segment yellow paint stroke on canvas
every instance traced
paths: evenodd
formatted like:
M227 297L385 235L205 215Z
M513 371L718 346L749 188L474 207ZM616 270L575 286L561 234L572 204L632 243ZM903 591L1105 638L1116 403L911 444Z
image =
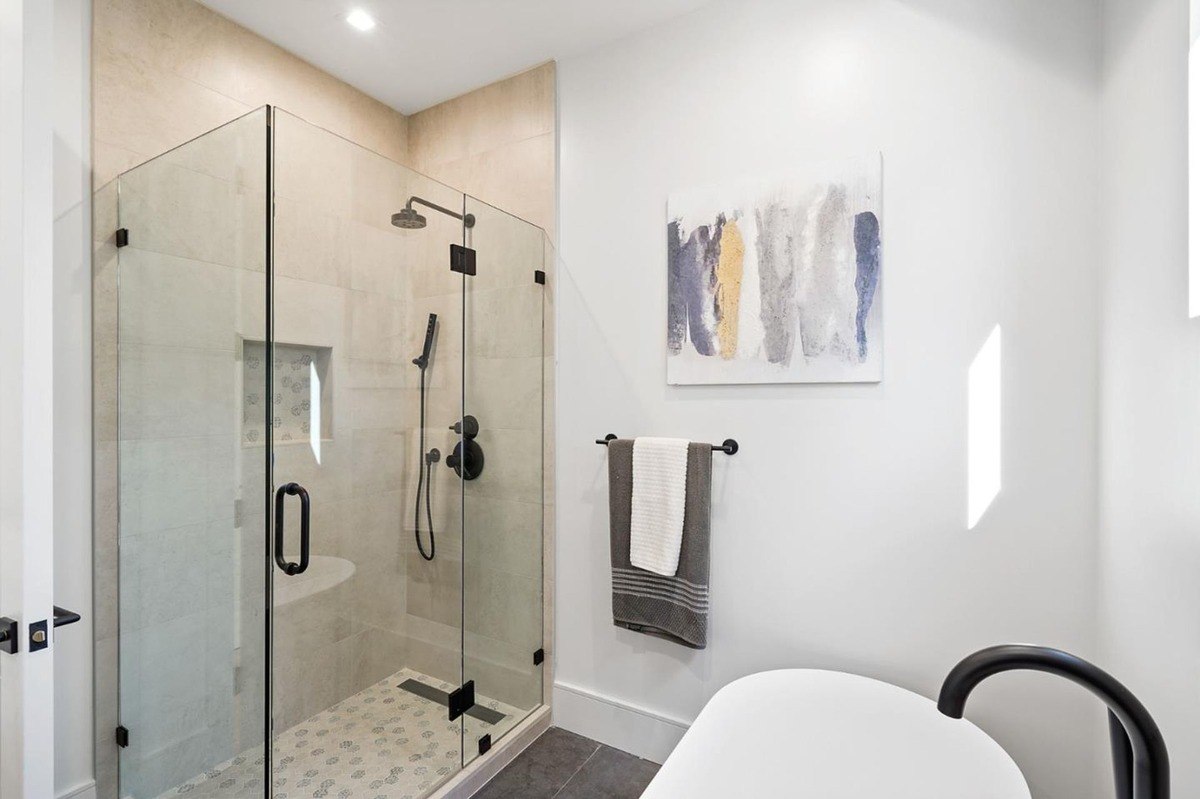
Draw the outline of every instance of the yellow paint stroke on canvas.
M737 349L739 306L743 273L744 242L736 221L730 220L721 229L719 257L716 269L716 296L718 312L717 333L721 358L728 360L735 356Z

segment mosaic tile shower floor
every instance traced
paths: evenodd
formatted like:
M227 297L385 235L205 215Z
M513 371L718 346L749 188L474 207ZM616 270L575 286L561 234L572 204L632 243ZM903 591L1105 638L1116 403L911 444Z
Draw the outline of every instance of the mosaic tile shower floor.
M415 679L445 691L456 687L406 668L300 723L278 736L274 748L274 799L324 798L333 799L421 799L461 768L461 721L449 722L445 706L397 687L405 679ZM234 758L161 795L160 799L185 795L190 799L257 799L261 796L262 762L261 749ZM472 748L483 734L490 733L494 742L525 716L525 711L480 696L477 703L504 714L504 718L493 726L470 717L466 726L467 746Z

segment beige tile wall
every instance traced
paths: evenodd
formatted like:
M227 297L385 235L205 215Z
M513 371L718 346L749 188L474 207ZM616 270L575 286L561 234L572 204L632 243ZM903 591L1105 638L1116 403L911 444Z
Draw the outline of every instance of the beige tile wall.
M409 116L408 121L408 163L415 169L542 228L556 241L556 102L555 65L551 62Z
M318 158L277 174L278 285L290 314L281 315L279 338L342 348L350 357L335 361L335 431L319 470L281 447L278 463L322 489L324 526L340 531L313 551L352 559L361 571L320 602L305 600L278 613L280 622L311 625L283 660L307 664L307 673L282 672L281 686L316 675L322 688L309 702L327 702L353 692L403 658L412 667L454 680L460 655L462 533L457 484L442 463L434 470L439 560L422 562L412 544L412 509L417 453L415 369L407 362L419 349L427 312L440 314L439 370L432 370L430 442L448 454L454 435L436 428L456 413L462 352L459 286L450 275L400 264L443 264L447 242L457 234L431 215L430 228L405 240L380 214L414 191L454 207L455 193L426 182L415 188L366 154L345 165L337 158ZM554 70L547 65L406 118L191 0L96 0L93 33L94 183L96 254L94 258L97 779L100 797L115 799L117 757L111 734L117 718L117 440L115 191L111 180L116 174L266 103L277 105L397 162L419 163L434 176L547 229L554 230ZM216 196L179 215L179 225L138 236L172 235L173 241L141 241L163 255L142 289L181 301L162 313L161 347L201 345L225 353L228 341L201 341L230 303L208 307L197 300L216 297L206 272L227 263L211 234ZM477 665L498 694L527 700L528 667L517 668L531 637L527 629L516 635L508 618L484 615L470 611L468 650L484 655ZM482 549L499 567L468 572L468 585L508 603L527 589L503 583L514 576L533 577L495 537ZM148 440L173 437L177 420L155 415L163 384L151 370L139 382L151 388L133 403L121 427ZM546 449L544 575L545 696L550 689L550 606L552 600L553 460ZM221 172L231 161L198 158L176 173L198 200L240 176ZM544 379L552 384L552 257L547 257ZM497 511L494 523L526 533L522 506ZM172 350L159 349L141 359L151 369L177 366ZM252 241L242 240L236 269L254 269ZM214 406L202 403L183 416L203 428ZM546 448L553 439L553 394L546 393ZM494 397L500 407L527 407L527 396ZM240 690L250 697L262 686L242 672ZM257 720L245 712L235 721L252 737ZM254 560L258 541L242 541L242 558ZM166 257L176 252L186 268L165 271ZM284 705L278 712L303 716L311 707ZM244 662L259 661L242 636ZM287 186L289 178L305 181L312 191ZM247 514L240 526L252 530L257 519ZM338 646L304 646L320 639ZM166 273L170 286L153 284Z
M242 27L191 0L95 0L93 15L93 126L95 186L104 184L126 169L159 154L256 107L268 104L278 105L310 121L403 164L407 159L407 122L404 116Z

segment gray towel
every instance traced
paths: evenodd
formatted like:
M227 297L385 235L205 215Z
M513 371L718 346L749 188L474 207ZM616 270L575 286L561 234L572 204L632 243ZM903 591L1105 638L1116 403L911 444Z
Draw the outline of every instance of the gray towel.
M684 527L678 570L671 578L633 567L630 562L630 526L632 495L633 439L614 439L608 443L611 562L613 587L612 602L614 625L663 638L696 649L704 649L707 643L710 548L710 509L712 450L709 444L690 443L688 450Z

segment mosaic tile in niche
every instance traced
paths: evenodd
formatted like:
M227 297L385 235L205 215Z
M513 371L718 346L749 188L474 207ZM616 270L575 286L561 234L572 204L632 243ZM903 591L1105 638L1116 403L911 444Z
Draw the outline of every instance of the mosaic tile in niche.
M276 343L272 369L273 386L270 398L266 392L267 362L264 342L245 340L243 344L241 440L245 446L264 444L267 437L268 398L270 403L272 433L276 442L309 441L316 425L321 440L332 440L332 407L333 395L330 382L332 353L330 348Z

